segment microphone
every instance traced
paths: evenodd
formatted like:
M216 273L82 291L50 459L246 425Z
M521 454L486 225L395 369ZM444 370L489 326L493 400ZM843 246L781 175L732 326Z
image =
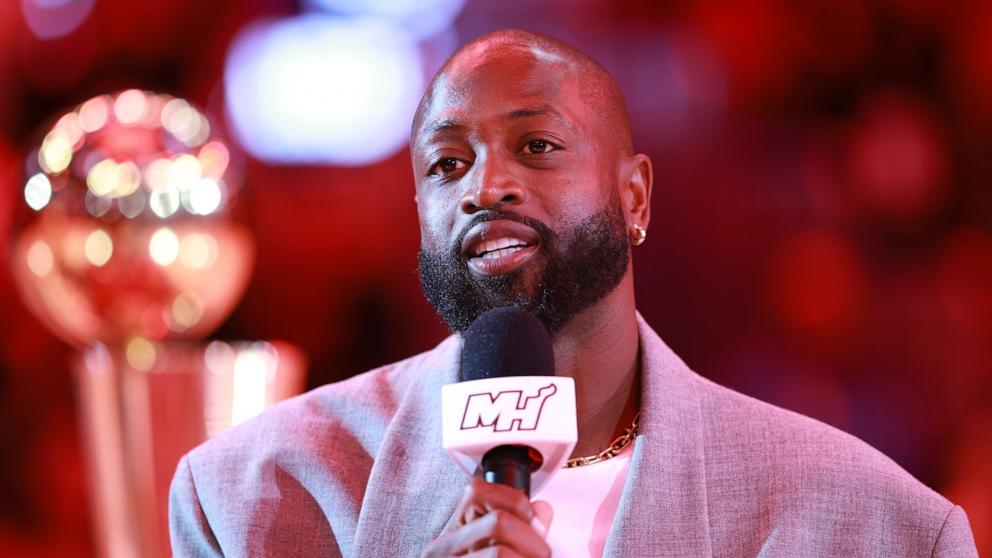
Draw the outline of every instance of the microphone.
M481 468L485 480L515 487L530 495L531 490L537 491L566 461L577 441L574 382L571 378L555 376L554 361L550 334L537 317L526 311L513 308L497 308L480 315L464 334L459 383L442 386L442 443L449 456L470 476Z

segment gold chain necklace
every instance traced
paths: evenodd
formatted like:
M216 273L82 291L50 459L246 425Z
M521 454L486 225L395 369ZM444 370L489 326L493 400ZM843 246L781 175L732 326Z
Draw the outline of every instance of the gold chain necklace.
M635 416L631 425L605 449L599 453L594 455L572 458L567 461L563 468L571 468L583 466L601 462L611 458L617 455L627 448L637 435L640 411Z

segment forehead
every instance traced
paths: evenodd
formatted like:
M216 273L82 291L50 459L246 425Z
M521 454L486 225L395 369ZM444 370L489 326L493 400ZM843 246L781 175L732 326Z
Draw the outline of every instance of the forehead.
M415 138L420 138L448 122L467 123L537 107L550 107L552 113L578 124L586 119L586 111L572 67L567 61L548 52L520 45L499 45L462 52L432 83L413 134Z

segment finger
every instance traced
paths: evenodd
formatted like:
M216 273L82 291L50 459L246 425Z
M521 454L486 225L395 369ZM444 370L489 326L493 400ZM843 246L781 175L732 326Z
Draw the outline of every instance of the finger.
M497 510L486 515L441 537L430 541L425 549L423 556L444 556L461 555L495 546L504 546L527 558L550 556L550 549L545 541L529 524L525 523L511 513L501 510Z
M532 501L532 508L535 514L535 518L531 523L532 527L537 531L539 535L546 538L552 522L554 514L553 508L549 502L541 500Z
M496 510L464 526L459 532L463 537L459 542L465 545L455 551L474 551L493 546L505 545L519 554L528 558L539 558L550 556L550 548L542 536L527 522L522 521L518 516L503 510Z
M511 548L501 545L495 545L476 551L474 551L466 555L466 558L525 558Z
M501 510L512 513L522 520L529 523L535 516L530 502L523 492L514 488L499 484L488 483L481 479L473 479L466 487L463 495L455 514L461 524L466 524L492 511Z
M514 513L526 521L533 521L534 513L529 502L522 491L503 485L489 483L479 478L473 478L465 487L463 494L452 515L442 532L448 533L492 511L500 509Z

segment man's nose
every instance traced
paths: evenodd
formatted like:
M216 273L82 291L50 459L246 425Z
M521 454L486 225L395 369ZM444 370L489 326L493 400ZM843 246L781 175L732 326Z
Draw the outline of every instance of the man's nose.
M474 175L470 185L461 199L460 207L465 214L472 214L481 210L497 209L505 205L519 205L525 200L525 191L521 181L512 172L507 163L497 157L487 157L482 161L477 160L472 170Z

